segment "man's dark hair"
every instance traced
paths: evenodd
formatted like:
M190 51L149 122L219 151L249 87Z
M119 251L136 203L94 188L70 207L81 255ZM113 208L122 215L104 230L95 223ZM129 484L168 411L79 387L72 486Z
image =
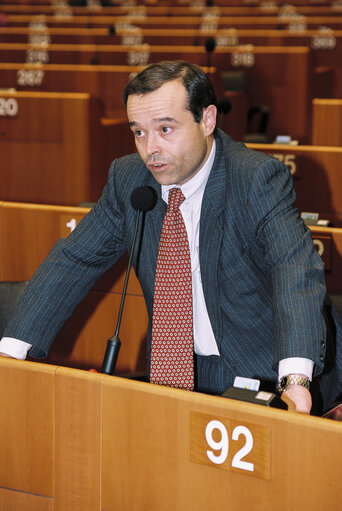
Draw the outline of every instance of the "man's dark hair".
M195 121L199 123L202 118L203 110L210 105L216 105L217 103L215 92L212 84L207 76L199 66L183 61L162 61L162 62L151 64L130 81L125 88L123 94L123 100L126 107L129 95L137 95L144 94L155 91L165 83L170 81L177 80L181 81L188 93L188 108L193 115Z

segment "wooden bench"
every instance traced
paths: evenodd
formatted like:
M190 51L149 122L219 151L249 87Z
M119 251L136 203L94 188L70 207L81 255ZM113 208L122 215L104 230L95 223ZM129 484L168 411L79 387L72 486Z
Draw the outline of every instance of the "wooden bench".
M0 263L0 281L24 281L30 278L58 238L65 238L89 210L88 208L68 207L34 204L0 202L0 234L1 238ZM123 257L94 287L66 323L58 335L48 357L44 362L87 369L92 367L100 370L108 339L112 335L115 329L127 263L127 258ZM145 369L145 340L147 329L147 314L140 286L132 269L130 277L120 333L122 343L116 373L141 371Z
M320 219L328 219L337 227L342 227L342 203L341 199L342 181L342 147L298 146L294 146L283 144L248 144L249 147L271 154L287 164L293 176L294 186L297 195L297 199L296 203L300 212L314 212L319 213Z

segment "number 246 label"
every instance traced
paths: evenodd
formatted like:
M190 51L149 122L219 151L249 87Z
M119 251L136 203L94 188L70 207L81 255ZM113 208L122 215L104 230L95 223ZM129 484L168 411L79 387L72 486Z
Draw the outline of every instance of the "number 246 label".
M193 462L261 478L270 479L270 462L269 427L264 425L241 422L235 419L213 417L199 412L191 412L190 423L190 460Z

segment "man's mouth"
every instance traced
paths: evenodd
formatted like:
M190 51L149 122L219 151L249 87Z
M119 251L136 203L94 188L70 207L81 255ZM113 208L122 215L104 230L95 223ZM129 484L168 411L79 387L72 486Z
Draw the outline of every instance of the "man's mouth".
M148 167L152 170L158 170L163 168L167 165L164 163L152 163L148 164Z

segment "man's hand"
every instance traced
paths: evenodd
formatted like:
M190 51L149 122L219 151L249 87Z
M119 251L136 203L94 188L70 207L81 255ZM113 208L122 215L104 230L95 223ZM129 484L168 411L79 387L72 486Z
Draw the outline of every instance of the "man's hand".
M12 358L12 359L16 357L12 357L12 356L5 353L0 352L0 356L3 357L8 358Z
M310 414L311 409L312 405L312 400L310 391L302 385L291 384L283 395L289 398L295 405L296 411L301 413Z

